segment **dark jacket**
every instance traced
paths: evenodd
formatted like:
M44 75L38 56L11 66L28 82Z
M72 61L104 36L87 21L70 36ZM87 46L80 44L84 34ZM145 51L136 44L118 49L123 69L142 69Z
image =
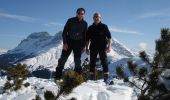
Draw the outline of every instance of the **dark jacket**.
M68 19L64 27L63 33L62 35L63 39L63 43L67 43L71 41L79 41L81 44L83 48L85 46L85 42L87 29L87 22L83 20L81 21L79 21L77 17L73 17L69 19Z
M95 25L94 23L90 26L89 26L86 38L86 40L91 42L90 47L90 49L97 49L102 50L106 49L107 44L107 40L110 39L111 39L111 34L107 26L108 25L106 25L102 23L97 24L99 25Z

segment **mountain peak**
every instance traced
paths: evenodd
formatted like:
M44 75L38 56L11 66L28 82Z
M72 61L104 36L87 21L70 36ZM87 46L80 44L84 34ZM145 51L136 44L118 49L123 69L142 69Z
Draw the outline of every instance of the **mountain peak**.
M51 35L47 32L33 32L35 33L31 33L27 38L30 38L35 39L40 38L49 37Z
M54 35L53 40L54 41L58 40L62 40L62 31L60 31Z

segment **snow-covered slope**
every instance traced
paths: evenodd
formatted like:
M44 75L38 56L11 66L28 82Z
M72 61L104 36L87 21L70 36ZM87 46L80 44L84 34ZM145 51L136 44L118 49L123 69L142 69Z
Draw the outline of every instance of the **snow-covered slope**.
M120 80L114 79L115 84L114 85L110 85L110 86L104 84L103 81L103 80L92 81L88 81L82 84L76 88L74 90L70 95L64 98L61 99L65 100L69 100L67 99L74 97L78 99L76 100L136 100L136 96L135 96L132 88L127 86L122 80Z
M11 50L10 50L5 54L0 56L0 59L4 59L9 62L12 63L20 62L23 63L27 64L28 66L31 65L33 69L32 70L36 69L38 66L42 66L42 65L47 67L54 66L56 67L58 61L57 61L60 56L62 47L61 32L57 33L55 36L51 36L46 32L36 32L38 33L33 33L29 35L26 39L22 40L20 44L15 48ZM69 57L68 62L72 62L72 58L70 58Z
M136 100L136 96L133 91L133 89L126 84L121 80L114 79L114 85L106 85L103 81L103 80L92 81L88 81L83 83L79 86L74 89L71 94L70 94L66 96L62 96L61 95L60 100L69 100L74 97L75 98L78 100ZM42 100L46 100L44 98L44 92L48 90L49 91L51 91L56 95L58 91L58 87L55 83L50 80L45 79L41 79L33 77L32 78L28 78L25 82L29 82L30 84L30 86L26 88L24 87L17 91L13 91L11 92L9 91L5 93L1 94L4 91L2 90L4 89L0 88L0 100L30 100L35 99L36 95L38 95L40 96ZM0 86L1 88L5 82L6 78L2 77L0 79Z
M0 60L2 59L7 61L11 63L15 63L20 62L28 65L30 71L35 71L39 68L43 68L48 69L52 71L54 70L58 63L58 59L60 58L62 47L62 35L61 37L62 32L57 33L55 36L51 36L46 32L36 32L38 33L33 33L29 35L26 39L22 40L20 44L15 48L11 50L4 54L0 55ZM134 95L133 89L126 84L121 80L118 80L114 78L114 85L109 86L104 84L103 80L92 81L88 81L83 83L79 86L73 90L73 91L70 95L61 97L61 100L68 100L73 97L77 98L77 100L114 100L112 99L119 100L136 100L136 95ZM30 77L25 81L30 83L30 86L28 88L22 87L21 90L15 91L8 91L5 93L3 93L3 86L6 81L6 77L5 77L0 76L0 100L30 100L35 99L35 96L38 95L44 100L44 93L47 89L48 90L52 91L56 96L58 90L58 86L50 79L42 79L34 77ZM112 38L112 49L110 53L108 53L109 69L110 74L111 76L115 74L115 70L117 65L122 64L126 66L127 61L131 59L136 61L139 65L143 63L137 58L133 52L114 38ZM73 59L73 54L71 54L67 61L65 65L65 67L69 67L74 66ZM84 53L82 55L82 61L89 56ZM127 70L126 67L125 70Z
M0 47L0 55L6 53L7 51L8 50L2 49Z
M113 37L112 38L112 47L115 52L119 55L127 57L134 57L135 53L134 55L134 52L133 52L123 44L118 41L118 40Z
M34 70L38 68L39 66L43 66L51 70L54 70L57 65L58 61L59 57L60 58L62 47L62 32L57 33L55 36L50 36L49 33L45 32L37 32L29 35L26 39L22 40L20 44L15 48L11 50L10 50L5 54L0 56L0 59L4 59L11 63L13 63L20 62L28 65L29 67L30 65L30 70ZM135 56L131 50L130 50L122 44L115 39L113 38L112 48L113 50L108 55L109 61L116 61L123 58L133 57ZM71 55L66 63L65 67L69 67L73 65L73 55ZM82 59L86 58L88 56L85 54L83 54Z

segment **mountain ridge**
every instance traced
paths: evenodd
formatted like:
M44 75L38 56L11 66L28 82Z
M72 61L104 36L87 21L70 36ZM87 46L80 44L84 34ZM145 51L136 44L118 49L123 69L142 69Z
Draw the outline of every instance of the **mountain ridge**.
M36 32L32 33L25 39L20 42L17 47L11 50L8 50L8 52L2 55L0 55L0 59L4 59L8 62L11 63L15 63L19 62L25 64L26 64L29 66L34 66L32 67L33 69L31 70L35 70L39 67L37 66L45 66L49 68L53 68L51 69L54 70L58 63L58 60L60 57L62 49L62 33L61 31L52 36L47 32ZM108 57L109 59L114 61L122 58L133 57L135 57L135 54L129 49L124 45L114 38L112 38L112 50L109 54L108 52ZM74 64L73 58L73 54L71 54L67 61L65 66L68 67L73 66ZM82 63L84 58L90 57L84 53L83 55L82 53Z

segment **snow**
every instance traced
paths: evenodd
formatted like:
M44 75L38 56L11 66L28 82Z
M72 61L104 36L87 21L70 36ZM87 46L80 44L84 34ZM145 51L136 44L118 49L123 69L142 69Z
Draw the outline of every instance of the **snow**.
M34 39L39 38L49 37L51 35L49 33L45 32L34 32L36 33L32 33L26 38L34 38L32 39L36 38Z
M122 65L123 68L125 73L127 76L131 76L131 73L129 69L128 68L127 62L130 61L131 61L135 62L138 66L137 67L138 69L142 67L147 67L148 65L142 61L139 57L135 57L131 58L125 57L127 58L122 58L112 62L109 64L109 74L110 72L111 76L115 76L116 74L116 70L117 66Z
M114 100L112 99L119 100L136 100L136 96L134 96L134 94L133 89L126 84L121 80L114 79L114 85L107 85L102 81L104 80L90 81L90 80L81 84L81 85L73 89L72 93L66 96L61 96L60 99L63 100L67 100L73 97L76 98L78 99L76 100ZM48 90L48 91L52 91L56 96L58 90L58 86L52 81L48 79L42 79L33 77L29 77L25 82L29 82L30 84L30 86L26 88L24 87L17 91L13 91L2 94L0 94L0 100L30 100L35 99L35 96L38 95L44 100L44 92ZM1 76L0 83L0 91L2 91L2 87L5 82L5 79L1 79L3 78Z
M26 87L28 88L22 87L20 90L16 91L12 91L2 94L0 94L0 100L30 100L35 99L35 96L38 95L43 98L44 94L45 91L47 90L54 91L52 92L57 93L57 87L55 83L48 80L36 78L34 77L30 77L32 78L28 78L25 82L29 82L30 84L30 86ZM2 87L5 82L4 80L0 80L0 87Z
M60 57L62 49L63 44L62 43L61 32L57 33L55 36L51 36L46 32L35 32L37 33L33 33L23 40L21 42L17 47L13 49L8 51L7 54L22 54L21 63L23 64L27 64L29 66L29 70L32 71L38 70L39 66L43 66L45 70L46 69L49 69L50 71L54 71L58 64L58 60ZM92 81L88 81L81 84L80 86L76 87L70 95L61 97L61 100L67 100L73 97L77 98L77 100L114 100L112 99L119 100L136 100L136 96L133 91L133 88L130 87L121 80L113 79L114 83L114 85L106 85L103 81L103 80ZM5 93L3 93L3 88L2 88L6 80L6 78L0 76L0 100L30 100L35 99L35 96L38 95L44 100L44 93L47 89L48 90L52 91L56 96L58 89L58 87L52 80L48 79L44 79L33 77L28 78L25 82L29 82L30 86L26 88L24 87L17 91L8 91ZM116 66L121 64L125 66L125 72L129 73L127 69L127 61L130 60L137 61L138 65L142 65L144 63L138 58L136 58L135 54L129 49L113 37L112 49L111 52L107 54L108 60L110 64L109 65L109 72L111 76L114 76L116 72ZM65 65L65 68L69 68L74 66L73 55L74 54L71 54L68 59ZM81 58L82 62L83 62L85 58L89 57L90 56L84 53L83 53ZM26 59L22 59L22 58L26 57ZM15 59L20 60L19 58Z
M126 56L129 57L134 57L135 55L135 53L134 53L128 48L123 44L116 39L117 38L112 37L112 47L114 51L115 51L120 55Z
M114 83L115 81L115 85L106 85L103 81L103 80L94 81L90 81L90 80L80 85L79 87L75 88L71 94L65 98L65 100L71 98L71 97L75 97L79 100L114 100L112 99L119 100L133 100L134 97L132 96L133 92L132 88L129 87L120 80L116 80L115 78Z
M0 55L6 53L8 51L5 49L0 48Z
M166 89L170 90L170 79L166 79L166 78L170 78L170 69L167 69L163 71L162 76L163 77L159 77L161 83L163 83L165 85Z
M36 70L39 66L43 66L53 71L54 71L58 63L58 59L60 58L61 53L63 44L62 43L62 32L58 32L55 36L50 36L49 33L45 32L34 32L36 33L31 33L26 39L22 40L20 44L15 48L7 52L7 59L10 58L10 54L13 55L13 59L11 62L15 62L14 60L19 61L24 64L27 64L28 66L32 66L32 69L29 70ZM129 49L117 40L114 37L112 40L112 50L109 54L108 52L108 59L110 62L114 62L123 58L135 57L134 53ZM67 61L65 65L65 68L67 68L74 65L73 56L73 54L71 54ZM83 54L81 59L85 59L86 57L90 57L85 54ZM18 55L22 55L20 56L17 58ZM14 55L16 54L17 56ZM82 61L83 63L83 60Z

